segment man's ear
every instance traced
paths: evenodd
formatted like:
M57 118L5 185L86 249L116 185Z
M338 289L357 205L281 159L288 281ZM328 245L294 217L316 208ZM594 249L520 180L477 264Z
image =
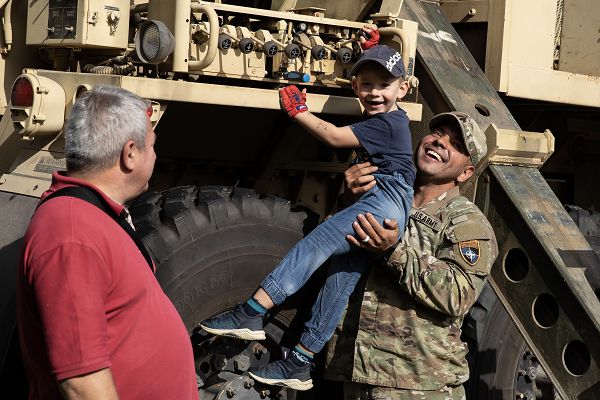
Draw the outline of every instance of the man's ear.
M137 158L137 147L133 140L128 140L130 141L126 142L122 149L121 156L121 163L123 167L126 171L131 171L134 169Z
M400 85L398 89L397 100L400 101L407 93L409 89L409 86L407 81L405 79Z
M466 181L473 176L475 170L474 166L470 165L465 166L465 167L461 173L456 179L457 183L461 183Z
M351 82L353 90L356 96L358 97L358 91L357 80L355 76L353 76Z

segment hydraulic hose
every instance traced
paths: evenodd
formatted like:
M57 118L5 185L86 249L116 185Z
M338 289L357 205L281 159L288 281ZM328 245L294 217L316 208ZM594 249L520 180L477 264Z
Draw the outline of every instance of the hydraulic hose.
M130 62L123 65L109 66L100 66L92 64L88 64L83 67L83 72L96 74L113 75L128 75L134 71L135 71L135 66Z

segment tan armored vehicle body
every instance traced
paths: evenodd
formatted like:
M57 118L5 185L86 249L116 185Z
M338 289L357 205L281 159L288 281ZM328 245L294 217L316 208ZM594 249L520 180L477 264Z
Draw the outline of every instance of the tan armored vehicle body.
M455 109L472 114L486 131L490 153L475 182L463 189L491 219L501 250L488 286L464 324L464 338L470 345L471 378L468 387L469 399L600 398L600 308L598 303L600 266L594 252L561 204L566 203L586 208L600 207L596 174L600 125L600 5L594 0L331 1L276 0L247 2L225 1L30 0L26 2L0 1L3 23L0 36L1 72L5 89L0 94L0 160L1 258L0 392L15 398L24 398L14 324L14 278L20 239L41 193L49 186L51 172L64 169L62 128L77 95L101 83L121 86L153 101L158 157L150 191L130 206L137 228L158 265L157 278L183 317L195 347L199 392L208 399L293 398L295 394L256 385L244 372L294 340L282 334L285 326L300 323L311 287L269 319L268 340L264 344L212 340L197 329L198 322L243 300L296 241L330 210L342 186L342 176L352 152L326 148L299 130L280 110L277 87L291 83L308 88L308 108L336 124L359 120L362 110L351 89L348 72L359 54L358 35L366 21L378 25L384 41L400 50L411 88L401 105L409 114L416 143L432 114ZM324 381L303 398L336 398L335 384Z

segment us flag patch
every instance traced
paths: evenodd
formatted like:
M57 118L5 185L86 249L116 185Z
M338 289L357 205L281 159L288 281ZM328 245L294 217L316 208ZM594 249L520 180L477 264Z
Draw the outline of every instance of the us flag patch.
M469 265L473 266L479 261L480 257L480 251L479 240L471 240L469 241L459 242L459 247L460 253L462 257Z

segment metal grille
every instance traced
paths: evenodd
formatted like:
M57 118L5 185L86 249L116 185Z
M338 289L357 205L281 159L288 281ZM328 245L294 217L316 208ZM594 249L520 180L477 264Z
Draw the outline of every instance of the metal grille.
M160 47L160 36L158 27L154 24L149 24L143 33L142 47L142 51L144 56L147 60L153 60L157 57Z

